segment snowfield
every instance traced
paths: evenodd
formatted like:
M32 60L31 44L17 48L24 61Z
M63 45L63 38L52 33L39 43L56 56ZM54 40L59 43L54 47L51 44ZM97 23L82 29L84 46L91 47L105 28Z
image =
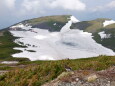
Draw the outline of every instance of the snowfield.
M0 63L4 64L16 64L20 62L17 61L4 61Z
M111 34L105 34L105 32L103 31L98 33L100 35L101 39L108 38L110 38Z
M114 24L115 22L114 20L106 20L103 24L104 28L105 27L109 25Z
M13 35L17 37L22 37L20 38L15 40L15 42L21 45L23 45L19 42L21 42L28 47L26 48L20 48L18 47L14 48L14 49L23 51L20 53L14 54L11 56L16 57L26 57L33 61L36 60L55 60L68 59L66 58L73 59L84 58L96 56L103 55L115 55L115 53L111 50L107 48L106 48L99 44L95 42L92 38L92 34L87 32L83 32L82 30L77 29L71 30L70 27L72 23L80 22L76 18L72 16L66 25L62 28L60 32L50 32L47 30L36 28L32 28L29 26L24 26L21 28L26 29L32 29L32 31L10 31ZM36 52L31 52L28 50L33 50Z

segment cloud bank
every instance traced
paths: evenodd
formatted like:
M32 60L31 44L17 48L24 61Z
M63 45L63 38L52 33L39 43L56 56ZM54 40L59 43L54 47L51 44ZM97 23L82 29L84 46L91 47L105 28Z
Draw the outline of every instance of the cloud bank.
M85 19L94 18L92 19L97 18L97 14L100 15L99 13L105 12L109 10L114 10L115 8L115 0L1 0L0 3L0 28L2 28L13 24L19 22L23 20L32 18L37 17L51 15L62 15L66 14L70 15L70 14L75 16L79 19L85 17ZM109 17L111 17L111 14L108 14ZM106 13L102 14L105 15L105 14ZM94 12L98 12L96 13Z
M86 6L84 3L79 0L56 0L52 2L51 1L50 6L53 8L61 8L67 10L80 11L85 10Z
M99 6L96 7L92 10L95 11L106 11L115 9L115 0L112 1L106 4Z
M18 17L20 15L26 15L32 13L30 14L41 13L46 12L45 8L44 10L45 7L51 9L56 9L54 8L58 9L69 10L76 11L80 11L85 10L86 6L85 3L84 3L79 0L46 0L48 1L44 0L23 0L19 2L21 3L18 4L18 3L19 1L15 0L3 0L1 1L0 2L0 11L4 9L5 8L8 10L13 11L11 12L16 14L17 15L18 13ZM17 8L17 3L18 5L18 6Z

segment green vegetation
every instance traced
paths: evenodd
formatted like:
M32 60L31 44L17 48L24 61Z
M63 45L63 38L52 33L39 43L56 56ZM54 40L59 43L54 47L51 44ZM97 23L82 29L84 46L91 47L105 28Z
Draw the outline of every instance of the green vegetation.
M13 42L16 38L12 36L10 32L6 31L4 31L3 34L3 36L0 36L0 44L1 42L0 47L0 59L3 59L13 57L11 55L15 53L19 53L21 51L12 49L15 47L19 47L19 45Z
M73 24L71 28L73 28L73 29L77 27L77 28L81 29L87 32L93 33L97 32L103 28L103 23L105 20L109 20L107 19L97 19L95 20L89 21L85 21L75 24ZM78 27L78 26L79 26L80 27Z
M48 25L50 29L48 30L52 32L55 31L60 31L63 26L67 23L67 19L65 22L60 22L52 20L48 22L47 21L47 25ZM53 24L57 23L56 24L56 25Z
M13 42L16 38L17 37L13 37L9 31L5 30L3 32L2 30L3 35L1 36L0 37L0 60L11 60L9 61L13 60L16 61L14 60L19 61L27 61L27 58L14 58L10 55L17 53L21 52L22 51L12 49L15 47L24 47L26 46L21 46ZM0 33L1 33L2 32L0 32Z
M49 16L37 18L28 20L21 22L24 24L28 24L35 28L37 27L38 28L47 29L52 32L53 31L60 31L61 28L67 23L69 19L67 18L70 18L70 15L61 15L63 16L59 15L61 16ZM53 24L57 23L56 24L56 25Z
M111 20L109 19L105 19L101 18L103 19L98 19L90 21L83 21L72 25L71 28L72 29L76 29L76 28L86 31L86 32L95 33L104 29L114 29L115 28L115 24L112 24L105 27L103 27L103 22L106 20Z
M105 27L107 29L114 29L115 28L115 24L112 24Z
M0 76L0 86L29 86L27 85L32 86L41 86L43 84L56 78L63 72L65 71L64 65L68 65L69 66L74 70L96 70L96 71L105 69L114 65L115 65L115 56L101 56L97 57L81 59L73 60L68 60L52 61L38 61L26 62L22 62L18 64L21 65L19 64L24 65L28 66L25 68L20 68L22 69L18 68L17 69L10 71L12 72L7 73L4 75Z
M37 18L24 21L24 23L28 23L33 25L45 22L53 21L62 22L64 23L68 21L67 18L71 17L69 16L71 15L64 15L60 16L49 16Z
M104 30L106 34L111 34L109 38L107 38L101 39L101 38L98 33L97 31L97 33L93 33L93 38L96 42L101 44L106 47L112 49L114 52L115 50L115 29L103 29L103 32Z
M18 61L20 62L31 61L27 58L10 58L12 57L4 59L2 60L9 61Z
M7 66L0 66L0 70L10 70L14 68Z
M26 51L33 52L37 52L33 50L28 50Z

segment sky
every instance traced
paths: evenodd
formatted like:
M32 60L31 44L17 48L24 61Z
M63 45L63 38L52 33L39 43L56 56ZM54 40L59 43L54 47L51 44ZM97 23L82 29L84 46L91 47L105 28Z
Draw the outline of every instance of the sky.
M35 18L43 16L60 15L72 15L74 16L81 21L94 20L92 19L101 18L109 18L115 20L115 0L0 0L0 29L2 29L9 26L24 20Z

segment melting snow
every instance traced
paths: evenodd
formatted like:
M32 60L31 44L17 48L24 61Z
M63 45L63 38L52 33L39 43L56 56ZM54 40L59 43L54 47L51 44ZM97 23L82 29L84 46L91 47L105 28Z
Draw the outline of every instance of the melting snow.
M11 28L18 28L16 27L20 28L24 28L25 26L24 25L20 23L21 24L18 24L14 26L10 27Z
M72 16L70 21L62 28L60 32L50 32L47 30L37 28L33 28L27 27L25 28L32 29L34 32L28 31L10 31L14 36L19 37L23 37L18 39L15 42L19 44L19 42L23 42L25 44L23 45L28 45L27 48L21 48L17 47L13 49L21 50L23 52L15 54L14 54L11 56L16 57L26 57L33 61L34 60L58 60L70 58L71 59L84 58L96 56L101 55L115 55L115 53L111 50L107 48L106 48L99 44L95 42L92 38L92 34L87 32L83 32L82 30L78 30L78 29L71 30L70 27L72 23L79 22L76 18ZM33 50L37 52L30 52L26 50Z
M54 26L58 24L54 23L53 26L54 24Z
M0 63L4 64L16 64L20 62L17 61L4 61Z
M103 24L104 28L105 27L109 25L114 24L115 22L114 20L106 20Z
M70 17L72 18L70 18L72 22L73 23L81 22L73 16Z
M110 34L105 34L105 32L103 31L98 33L100 35L101 39L108 38L110 38Z

